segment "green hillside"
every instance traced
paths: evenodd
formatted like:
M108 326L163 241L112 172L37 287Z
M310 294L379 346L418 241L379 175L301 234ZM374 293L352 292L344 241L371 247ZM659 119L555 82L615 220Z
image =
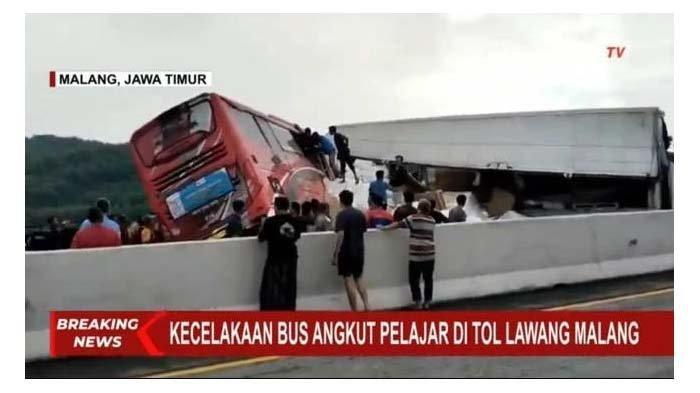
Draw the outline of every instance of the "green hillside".
M114 213L121 213L132 219L149 211L148 207L129 152L127 144L109 144L77 138L67 138L50 135L37 135L25 139L25 226L40 226L45 224L47 217L55 215L61 219L68 218L75 221L82 220L88 208L100 197L107 197L112 201Z

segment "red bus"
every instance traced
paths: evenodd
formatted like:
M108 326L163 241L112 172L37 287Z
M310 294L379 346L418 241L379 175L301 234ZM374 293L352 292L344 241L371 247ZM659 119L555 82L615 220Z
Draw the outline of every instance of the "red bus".
M192 240L213 237L224 228L232 214L232 202L237 199L245 201L244 226L250 230L259 225L261 218L270 212L275 194L284 194L292 201L303 201L315 198L321 201L326 201L325 175L304 156L296 141L296 133L292 124L277 117L265 114L216 94L211 93L197 96L164 112L133 133L130 142L132 156L149 204L173 240Z

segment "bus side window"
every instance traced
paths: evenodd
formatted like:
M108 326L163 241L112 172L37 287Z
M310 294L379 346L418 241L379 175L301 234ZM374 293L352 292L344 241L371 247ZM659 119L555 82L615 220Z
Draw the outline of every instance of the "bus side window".
M232 116L236 126L242 133L242 137L245 139L244 143L249 142L252 146L252 153L257 164L264 169L271 170L274 165L272 158L273 154L270 143L262 132L257 123L254 116L248 112L244 112L230 106L226 106Z
M288 130L273 123L270 123L273 133L281 147L285 151L297 155L303 155L302 151L294 139L292 135L292 131Z
M283 157L282 147L277 139L274 134L270 124L267 120L256 116L256 120L260 127L272 150L273 154L281 158Z

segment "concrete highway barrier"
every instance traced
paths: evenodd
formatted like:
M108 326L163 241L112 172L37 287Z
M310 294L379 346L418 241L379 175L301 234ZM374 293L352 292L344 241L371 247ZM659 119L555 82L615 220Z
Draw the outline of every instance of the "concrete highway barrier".
M87 250L66 250L46 252L27 252L25 264L25 359L30 360L48 356L48 310L257 309L259 286L267 248L254 238L244 238ZM436 228L435 301L474 297L548 286L673 269L673 211L636 212L550 217L476 223L444 224ZM391 232L370 231L366 235L365 279L373 308L380 309L399 307L410 303L407 266L408 254L408 233L402 230ZM298 287L298 309L348 309L345 293L331 260L335 237L334 233L309 233L299 240Z

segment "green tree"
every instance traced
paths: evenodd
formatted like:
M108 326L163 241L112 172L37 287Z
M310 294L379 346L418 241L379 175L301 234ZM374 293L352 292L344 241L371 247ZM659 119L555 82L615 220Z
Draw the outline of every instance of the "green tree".
M27 226L40 226L45 224L48 217L53 215L75 221L82 220L88 208L100 197L107 197L112 201L114 213L122 213L132 220L149 211L145 196L134 167L128 144L111 144L74 138L67 138L50 135L37 135L25 139L25 221Z

